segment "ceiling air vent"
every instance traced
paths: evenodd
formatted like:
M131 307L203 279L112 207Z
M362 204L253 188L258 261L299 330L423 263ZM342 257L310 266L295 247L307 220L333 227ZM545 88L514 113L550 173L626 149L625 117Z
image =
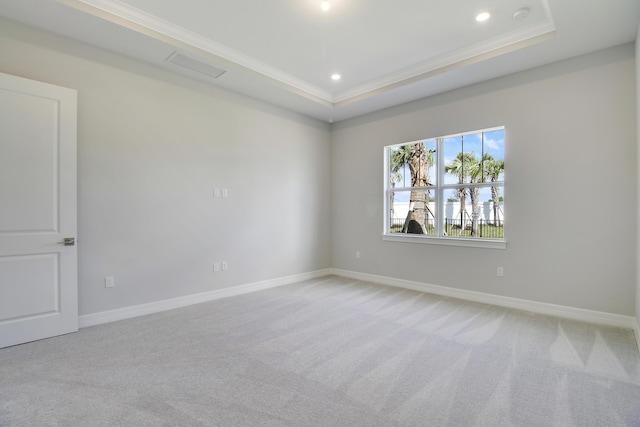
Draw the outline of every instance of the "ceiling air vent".
M167 58L167 62L171 63L198 73L213 78L218 78L227 71L222 69L221 69L200 60L195 59L177 51Z

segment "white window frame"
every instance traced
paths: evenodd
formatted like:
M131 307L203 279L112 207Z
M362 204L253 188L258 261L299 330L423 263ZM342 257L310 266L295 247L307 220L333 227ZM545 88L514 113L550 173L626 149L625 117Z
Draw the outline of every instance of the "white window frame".
M445 169L444 160L444 140L448 138L493 131L503 129L506 133L506 129L503 125L496 127L429 138L385 146L384 151L384 218L382 239L387 241L436 245L458 246L497 249L506 249L507 244L506 237L506 231L503 224L503 239L471 238L444 236L443 230L445 217L444 212L444 203L440 203L445 198L445 191L473 187L496 187L495 183L489 182L458 184L444 184ZM389 176L390 166L390 148L413 144L436 140L436 184L432 186L410 187L395 187L391 188ZM435 236L421 234L391 233L389 229L390 225L390 192L410 191L411 190L433 190L435 194L436 219L435 224ZM500 185L505 195L506 183L506 176Z

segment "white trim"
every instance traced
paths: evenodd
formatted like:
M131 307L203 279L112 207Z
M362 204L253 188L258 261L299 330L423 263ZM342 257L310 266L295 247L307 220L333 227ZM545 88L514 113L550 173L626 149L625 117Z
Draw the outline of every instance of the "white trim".
M532 312L536 313L592 323L629 329L634 330L638 340L640 335L638 323L635 317L565 306L490 294L418 282L339 269L331 269L332 273L339 276L390 286L408 289L471 301Z
M390 223L391 208L395 207L390 205L391 194L416 190L423 190L435 193L435 199L424 203L432 207L436 218L446 218L445 212L448 202L444 202L445 198L444 192L451 189L461 189L474 187L483 188L501 187L504 195L505 179L496 182L460 183L445 184L445 166L443 156L438 155L435 160L436 178L436 183L427 185L407 187L408 186L396 187L391 185L391 170L390 165L392 148L413 145L417 142L436 142L436 153L445 153L444 143L445 139L454 137L470 135L482 135L482 143L484 147L486 133L496 131L502 131L503 139L507 128L503 125L476 130L466 131L442 136L430 137L421 140L390 145L384 147L384 166L383 187L384 191L383 206L384 217L382 239L384 241L465 247L470 247L506 250L507 244L505 238L498 239L467 237L457 237L446 235L444 221L434 221L435 233L431 234L392 233ZM408 208L410 211L413 207L410 199ZM501 210L504 216L504 204Z
M130 23L137 25L199 49L218 57L275 80L330 103L332 102L332 94L316 86L256 59L195 33L185 29L163 19L136 8L114 0L76 0L82 3L88 5Z
M70 6L78 8L78 4L85 5L129 23L201 50L217 57L238 65L303 93L312 99L322 101L335 107L350 103L451 70L458 68L531 45L555 34L556 30L547 0L541 0L545 13L545 19L541 22L471 46L426 61L334 94L284 71L151 14L116 0L59 0Z
M635 332L636 342L640 353L640 322L634 317L539 302L459 289L424 283L334 268L328 268L315 271L236 286L144 304L79 316L79 327L83 328L155 313L205 302L254 292L330 275L335 275L390 286L482 303L570 319L611 326L631 329Z
M382 234L382 240L387 241L424 244L441 245L483 248L496 249L506 249L507 242L503 240L495 240L479 239L463 238L441 237L436 237L413 234L401 233L397 233L393 234Z
M555 34L555 26L548 15L546 20L535 25L511 32L492 39L483 41L461 49L442 55L371 81L340 92L335 95L333 100L334 104L341 104L364 98L385 88L391 88L411 82L424 79L440 73L481 61L490 57L501 55L506 51L520 49Z
M240 295L312 279L325 276L331 274L331 269L324 269L311 272L293 275L262 281L220 289L202 293L184 296L106 311L79 316L79 327L82 328L131 318L164 311L223 298Z

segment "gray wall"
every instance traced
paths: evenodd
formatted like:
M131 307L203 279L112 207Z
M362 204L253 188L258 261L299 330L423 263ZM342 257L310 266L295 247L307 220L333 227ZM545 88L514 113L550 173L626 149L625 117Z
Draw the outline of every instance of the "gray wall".
M158 70L154 67L78 43L2 20L0 27L0 72L7 73L72 88L78 90L79 272L79 305L81 315L326 268L330 266L330 180L328 175L330 156L330 131L326 124ZM228 260L230 270L213 274L213 261ZM213 187L229 189L229 199L213 199ZM115 275L116 287L105 290L104 276Z
M640 40L640 23L639 23L635 46L636 70L636 127L638 154L637 165L640 170ZM635 312L636 320L638 324L637 336L640 337L640 226L638 226L637 232L638 234L636 252L636 288L635 301L636 307ZM636 189L638 193L638 205L636 213L636 221L640 221L640 171L639 171L637 171ZM640 347L640 339L638 344Z
M629 315L634 315L637 209L634 47L628 45L513 75L334 125L331 131L327 125L275 107L183 78L126 58L10 22L0 20L0 71L77 89L79 97L79 260L80 314L86 314L325 268L332 267L520 298ZM382 159L383 145L499 125L507 126L507 250L498 250L403 244L382 241ZM572 216L571 207L591 203L593 216ZM213 187L228 188L231 196L225 200L212 198ZM213 274L213 261L228 260L230 271ZM105 275L116 276L116 288L104 289ZM496 278L496 265L505 267L505 278ZM594 217L606 219L606 226L594 226ZM567 218L556 218L557 211L566 211Z
M634 46L629 44L494 80L337 124L332 131L332 179L333 215L332 264L336 268L543 302L634 316L636 244L636 152ZM500 125L506 125L506 250L436 246L382 241L383 203L383 149L385 145ZM496 266L504 266L504 278L496 277ZM574 209L587 203L589 215ZM361 259L356 259L354 251L361 251Z

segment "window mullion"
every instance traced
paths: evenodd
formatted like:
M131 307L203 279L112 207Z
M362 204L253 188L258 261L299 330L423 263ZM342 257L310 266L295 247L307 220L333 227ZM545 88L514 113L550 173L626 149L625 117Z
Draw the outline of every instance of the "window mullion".
M384 167L385 172L383 186L384 190L383 211L383 234L390 233L390 211L391 207L389 201L390 203L390 195L392 190L390 183L391 176L390 165L390 151L385 148L383 157Z
M437 145L436 149L437 155L436 157L437 171L436 210L435 233L438 237L444 236L444 193L443 185L444 181L444 147L443 138L436 138Z
M504 174L504 126L480 131L470 132L393 145L385 147L384 216L384 236L396 241L431 242L438 244L466 245L472 243L485 247L504 247L504 202L491 203L498 198L502 199L505 185ZM427 235L420 236L421 232L410 222L407 230L401 231L400 226L407 226L406 219L412 208L412 192L422 193L414 199L427 203L426 211L417 210L413 219L421 223L424 218ZM423 144L426 151L418 150L417 144ZM445 195L452 193L451 204ZM391 172L391 167L398 171L397 176ZM494 244L491 240L501 241L499 245ZM415 177L412 173L418 173L418 179L414 181ZM422 177L426 172L427 178L425 183ZM434 223L429 219L435 216ZM428 157L425 164L425 153Z

